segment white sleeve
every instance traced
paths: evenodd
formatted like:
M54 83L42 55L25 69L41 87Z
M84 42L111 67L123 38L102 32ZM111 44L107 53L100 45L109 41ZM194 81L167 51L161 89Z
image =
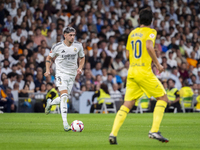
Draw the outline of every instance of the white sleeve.
M85 57L85 56L82 44L80 46L79 54L78 52L79 57Z
M50 50L49 56L53 58L54 57L56 56L56 48L57 50L56 45L55 43L52 47L51 52Z

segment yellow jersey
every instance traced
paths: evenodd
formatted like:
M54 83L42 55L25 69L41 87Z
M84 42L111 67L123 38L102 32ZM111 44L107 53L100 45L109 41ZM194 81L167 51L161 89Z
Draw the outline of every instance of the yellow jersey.
M133 78L139 75L139 76L143 74L147 75L148 74L152 74L151 63L152 63L152 59L149 54L146 47L146 42L147 40L151 40L153 43L154 46L157 33L157 31L148 27L139 27L135 29L129 34L127 43L126 48L129 52L129 58L130 64L128 72L128 76L129 78Z

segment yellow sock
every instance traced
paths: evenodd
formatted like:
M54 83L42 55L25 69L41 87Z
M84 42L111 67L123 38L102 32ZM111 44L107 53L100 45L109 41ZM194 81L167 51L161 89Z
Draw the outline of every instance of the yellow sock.
M160 124L162 120L166 106L167 106L167 103L166 102L162 100L158 100L154 109L153 116L153 122L151 130L151 132L158 132L159 130Z
M130 110L126 106L122 105L120 108L120 109L117 113L115 118L113 126L112 131L111 133L115 136L117 136L119 130L121 126L126 118L126 117Z

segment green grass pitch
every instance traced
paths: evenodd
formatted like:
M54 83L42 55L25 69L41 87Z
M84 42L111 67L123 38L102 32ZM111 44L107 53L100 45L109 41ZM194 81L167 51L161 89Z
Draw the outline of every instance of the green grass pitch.
M140 114L128 114L128 115L118 134L118 145L110 145L108 141L108 136L111 130L115 114L89 114L85 115L77 114L68 114L68 122L70 123L74 120L81 120L84 124L84 129L82 133L71 132L64 132L60 114L48 114L50 115L40 114L17 113L7 114L5 113L0 115L0 150L59 150L61 149L66 150L68 149L73 150L77 149L92 150L127 150L131 149L138 150L200 150L200 113L172 114L165 114L164 118L161 125L160 130L163 136L169 138L169 143L162 143L148 138L148 132L150 129L152 121L152 113Z

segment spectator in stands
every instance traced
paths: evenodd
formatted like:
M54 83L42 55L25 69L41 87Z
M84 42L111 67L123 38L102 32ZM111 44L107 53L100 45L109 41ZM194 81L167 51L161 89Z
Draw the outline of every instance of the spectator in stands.
M118 84L113 84L113 90L109 92L112 99L114 99L116 101L122 101L122 95L120 91L118 89Z
M93 51L93 56L91 57L89 57L88 63L89 61L91 65L91 69L95 68L97 63L99 63L101 61L100 57L97 56L98 52L97 48L96 50L95 48Z
M17 27L17 31L11 34L11 37L14 42L16 42L20 43L20 39L23 35L22 36L22 31L21 26L17 26L16 29Z
M196 67L198 62L199 61L195 60L195 52L193 50L191 53L191 57L189 58L187 58L187 63L192 66L195 67Z
M38 91L36 92L39 93L46 94L46 84L44 83L42 83Z
M10 94L9 96L9 98L5 92L4 94L4 90L3 92L1 88L0 91L1 89L0 98L0 106L3 106L4 108L4 112L11 112L11 104L12 106L12 110L14 110L13 104L13 100ZM8 89L7 92L9 92Z
M9 67L10 63L8 59L4 59L3 64L4 62L3 67L1 70L1 73L5 73L6 75L10 73L11 72L12 72L11 68Z
M3 90L2 93L3 91L6 95L6 89L8 86L8 78L4 78L3 80L2 78L2 85L0 85L1 90ZM6 97L4 96L3 96L4 98Z
M192 44L190 40L187 40L186 45L183 46L183 48L185 51L187 56L190 57L191 57L191 53L193 50Z
M165 62L163 63L162 63L164 70L160 75L160 79L163 80L168 80L170 78L171 74L170 70L168 69L167 68L167 63Z
M51 36L52 30L50 28L47 32L47 36L46 39L47 45L49 49L52 47L53 43L57 42L56 41L55 37L52 38Z
M19 75L18 73L17 78L17 79L15 83L18 83L19 85L19 90L23 89L25 82L23 79L23 75Z
M119 90L121 88L122 80L120 76L118 75L117 74L116 70L112 70L111 72L113 77L112 81L114 82L112 83L117 83L119 86Z
M120 71L124 68L124 64L122 63L122 59L118 54L112 64L114 68L117 72L119 74Z
M176 52L177 57L175 59L177 63L178 67L182 67L181 66L182 63L186 63L187 62L186 58L182 56L180 49L177 49Z
M13 55L12 56L16 61L19 60L19 56L18 51L19 49L16 45L13 49Z
M6 73L1 73L1 82L0 86L2 84L4 79L8 77L7 76Z
M177 68L173 68L172 71L172 73L170 77L172 79L175 81L175 87L179 90L180 90L182 86L179 80L178 75L178 69Z
M113 58L109 56L107 58L106 56L104 63L103 64L103 68L106 68L108 71L109 72L113 70L114 69L113 64Z
M181 100L186 97L193 97L193 93L194 94L192 89L193 88L189 87L189 82L186 80L185 79L183 87L180 89L180 95L181 99L179 100ZM185 109L187 107L191 107L191 103L187 104L189 103L185 104L184 105Z
M167 92L167 96L169 100L166 110L167 112L169 111L169 107L172 106L175 108L177 108L177 112L183 112L181 111L180 100L180 96L179 92L177 88L175 88L175 81L171 79L170 78L167 82L169 90L168 88Z
M129 61L126 61L124 67L120 72L120 75L123 79L123 77L127 77L128 73L129 65L130 65Z
M36 79L34 83L35 83L35 91L37 92L40 88L43 82L43 72L40 71L38 72L37 73Z
M108 57L106 52L105 51L101 51L100 56L101 60L101 64L104 64L107 57Z
M25 84L28 84L29 90L35 90L35 83L33 81L33 75L30 73L29 73L25 75ZM23 87L23 89L24 89L24 88Z
M93 91L94 87L91 83L91 81L90 80L86 80L86 84L85 82L86 87L86 91Z
M113 75L110 73L108 73L107 78L107 80L103 82L103 83L107 85L109 91L114 90L112 89L113 79Z
M99 61L97 64L96 62L96 66L93 70L92 68L92 72L93 76L102 75L101 64Z
M8 88L9 86L12 90L13 89L14 83L15 83L17 78L17 74L13 72L12 72L10 73L9 73L7 77L8 77Z
M40 45L42 40L47 40L45 38L41 33L41 28L39 27L38 26L35 30L36 36L35 34L34 42L36 45Z
M95 82L94 80L94 85L98 85L96 84L101 85L102 81L102 76L101 75L97 75L96 78Z
M198 86L195 82L192 87L193 93L196 95L198 95Z
M79 81L80 77L80 75L78 74L75 79L75 80L72 90L73 94L74 92L78 93L81 93L81 85Z
M110 97L107 85L105 84L101 84L100 90L96 91L94 95L92 97L92 105L90 111L90 113L94 113L94 110L97 109L101 109L103 103L105 99L106 98L110 98ZM110 103L106 103L107 107L112 107L112 104ZM97 96L97 103L94 103L94 100Z
M184 80L185 80L190 77L189 76L187 69L186 71L187 68L186 69L187 65L186 67L186 63L183 62L181 65L181 68L179 70L180 75L183 79Z
M196 78L196 83L199 84L200 84L200 68L198 68L198 70Z
M19 95L19 97L27 97L28 98L29 97L29 93L33 93L34 91L35 90L30 90L29 84L27 83L26 83L23 88L24 89L20 90Z
M20 92L19 87L19 85L16 81L13 86L13 91L18 91L18 94Z
M173 52L169 52L168 55L169 53L169 59L168 57L167 63L171 68L176 67L177 67L177 63L176 60L175 60L172 58L173 54Z
M7 98L6 96L7 101L11 101L11 107L10 105L11 109L11 112L16 112L16 105L14 103L14 98L12 92L11 94L12 89L9 87L6 88L6 92Z
M167 52L168 50L167 46L164 45L165 43L166 38L165 37L161 37L161 44L162 50L163 52Z

